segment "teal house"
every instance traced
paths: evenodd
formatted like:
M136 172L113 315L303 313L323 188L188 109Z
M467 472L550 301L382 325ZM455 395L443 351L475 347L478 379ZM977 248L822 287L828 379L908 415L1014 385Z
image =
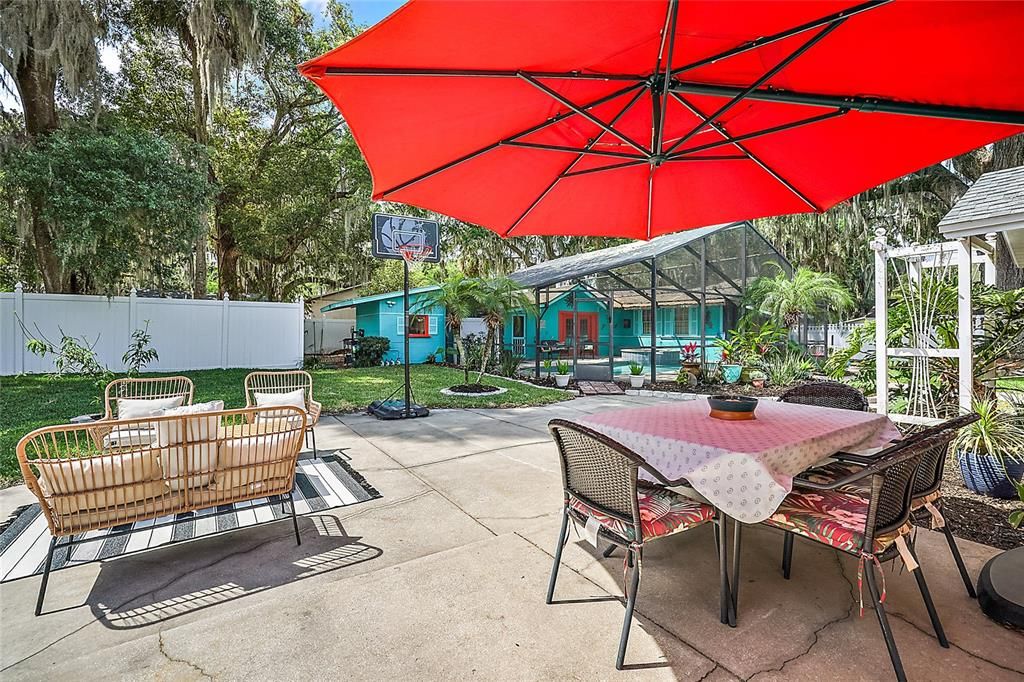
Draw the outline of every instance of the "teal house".
M423 308L424 295L438 287L430 286L410 289L410 321L407 330L403 313L403 292L398 291L335 302L321 308L321 312L351 308L355 310L356 317L355 328L364 332L366 336L377 336L387 338L391 341L390 351L385 357L385 362L403 362L404 337L408 332L410 344L410 363L422 363L433 357L440 359L439 349L445 347L445 310L439 307Z

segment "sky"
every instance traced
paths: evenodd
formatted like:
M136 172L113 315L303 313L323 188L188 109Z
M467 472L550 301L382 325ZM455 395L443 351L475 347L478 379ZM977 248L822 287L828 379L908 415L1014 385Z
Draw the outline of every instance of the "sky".
M365 26L370 26L378 22L404 4L404 0L349 0L348 4L351 9L356 23ZM5 82L0 84L0 108L17 111L21 110L20 102L16 94L9 92L6 86L13 85L6 82L6 72L0 70L0 76ZM115 74L119 72L121 64L115 46L102 46L101 51L101 62L108 71ZM327 0L302 0L302 4L316 19L318 24L324 22L324 10Z

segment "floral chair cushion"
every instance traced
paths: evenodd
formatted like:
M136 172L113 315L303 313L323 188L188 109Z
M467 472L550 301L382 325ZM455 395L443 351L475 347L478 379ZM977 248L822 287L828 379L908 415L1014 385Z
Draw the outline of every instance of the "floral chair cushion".
M834 461L823 465L809 469L802 476L812 482L826 485L861 470L864 466L851 462ZM870 479L866 478L837 488L841 492L858 495L865 497L870 496ZM935 503L941 496L941 491L937 490L925 496L915 497L912 501L912 507L915 511L923 507L928 503Z
M762 523L792 532L852 554L860 554L864 539L864 531L869 503L868 499L859 495L835 491L796 490L787 496L777 511ZM896 531L874 538L873 546L868 550L877 554L881 553L894 543L898 536L908 534L913 530L909 521Z
M664 488L640 486L638 490L638 503L641 520L641 530L644 541L677 533L699 525L714 518L715 508ZM635 538L634 524L610 517L574 497L570 497L570 508L581 516L595 518L605 530L630 542L638 542L642 539Z

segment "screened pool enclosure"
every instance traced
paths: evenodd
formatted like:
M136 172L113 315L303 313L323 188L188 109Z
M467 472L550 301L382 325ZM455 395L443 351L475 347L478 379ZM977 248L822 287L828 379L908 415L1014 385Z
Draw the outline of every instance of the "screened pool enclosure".
M747 221L690 230L592 252L551 260L511 274L513 280L533 292L538 314L521 312L505 323L503 346L527 358L526 364L539 377L546 360L571 362L574 376L582 380L606 380L629 373L630 364L640 364L652 381L674 379L683 360L690 358L703 363L718 363L721 354L715 343L737 324L746 287L760 275L775 275L779 268L791 273L791 264Z

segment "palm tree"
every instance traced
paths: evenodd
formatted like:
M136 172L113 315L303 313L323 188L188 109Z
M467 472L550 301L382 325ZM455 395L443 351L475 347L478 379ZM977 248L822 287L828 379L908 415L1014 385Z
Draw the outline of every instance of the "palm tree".
M461 332L462 322L477 310L479 303L480 284L477 280L466 277L461 271L455 270L445 278L436 280L432 283L438 288L423 295L416 307L416 311L439 307L445 309L445 325L453 337L465 374L465 383L469 384L469 369Z
M795 327L805 315L821 311L842 312L853 307L854 302L849 290L832 275L815 271L805 267L798 267L791 278L781 268L774 277L762 276L753 283L747 293L747 304L761 313L781 323L788 329Z
M535 314L536 307L527 292L512 280L506 277L500 277L481 282L478 291L478 302L479 310L487 328L480 372L477 381L481 382L491 357L493 344L500 328L508 314L514 311L521 311Z

